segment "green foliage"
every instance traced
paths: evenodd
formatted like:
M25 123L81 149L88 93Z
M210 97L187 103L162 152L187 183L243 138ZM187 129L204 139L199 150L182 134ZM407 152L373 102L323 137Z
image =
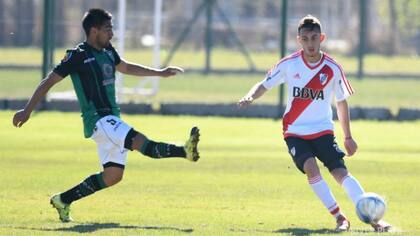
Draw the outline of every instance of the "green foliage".
M68 189L99 169L94 141L83 139L81 120L78 113L37 113L20 130L11 126L12 112L0 112L0 122L3 126L0 135L1 176L0 187L0 235L121 235L312 235L335 234L331 231L335 226L335 222L307 185L307 180L294 166L282 139L280 122L266 119L234 119L178 116L135 116L123 115L123 119L154 140L183 143L191 126L198 125L202 132L200 147L202 158L198 163L192 163L181 159L161 160L148 159L137 152L130 152L124 178L120 184L97 193L72 205L72 215L77 222L66 224L59 223L55 210L51 208L48 202L50 195ZM420 179L418 172L420 147L418 146L420 122L399 123L395 122L358 122L352 123L353 133L359 145L357 156L346 159L350 171L363 185L366 190L378 193L386 197L389 208L385 218L395 226L397 235L420 235L420 227L418 223L420 191L416 186ZM376 235L369 226L358 221L351 203L343 191L322 167L322 174L331 187L341 207L351 220L353 231L339 235ZM342 143L342 135L338 128L337 134L339 143Z
M420 27L420 2L417 0L405 0L401 1L394 1L396 2L396 6L398 19L398 25L403 32L404 33L412 37L420 33L418 30Z
M391 16L390 15L390 6L389 2L394 1L395 6L396 20L396 25L399 27L392 33L397 34L402 33L404 37L412 37L419 33L418 30L420 27L420 3L418 0L389 0L387 1L381 1L385 4L377 4L380 17L384 20L381 21L389 24Z

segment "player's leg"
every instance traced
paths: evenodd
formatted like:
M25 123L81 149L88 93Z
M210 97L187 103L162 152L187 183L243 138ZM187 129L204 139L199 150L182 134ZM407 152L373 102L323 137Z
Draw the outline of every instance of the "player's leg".
M365 192L363 188L357 179L348 172L346 168L336 168L331 171L331 173L336 180L345 190L347 194L354 204L356 206L357 202L364 192ZM392 227L389 223L383 220L378 221L380 222L372 223L371 225L376 232L388 232Z
M344 188L347 194L354 204L356 206L357 202L364 192L365 192L361 185L356 178L351 175L350 174L345 168L336 168L331 171L331 173L339 184ZM378 221L380 222L372 223L371 225L376 232L388 232L392 227L390 224L383 220Z
M191 161L196 161L199 159L199 155L197 147L199 140L199 128L193 127L190 133L190 137L189 138L184 146L179 146L162 142L157 142L149 139L143 134L133 129L129 131L125 139L125 143L124 144L125 148L132 150L136 150L149 157L158 159L163 158L179 157L186 158Z
M73 187L62 193L53 196L50 201L54 208L56 208L58 213L59 213L59 217L62 222L68 222L73 220L70 216L70 205L75 201L79 200L105 188L109 187L116 184L121 181L123 176L124 170L124 165L114 162L108 162L102 157L106 156L107 159L114 159L118 158L123 162L125 163L126 155L128 153L122 153L117 150L112 151L108 150L103 150L103 152L98 153L107 153L107 155L103 155L102 154L101 161L106 163L103 164L104 169L102 172L94 174L88 177L79 184Z
M316 161L314 151L310 144L310 142L296 137L289 137L285 139L288 146L289 152L293 159L295 164L299 170L307 176L309 184L313 191L323 204L328 210L335 218L337 222L337 230L347 230L350 225L341 212L339 207L330 189L327 184L323 179L320 173L319 168Z
M73 220L70 216L70 204L75 201L92 194L97 191L98 191L107 187L104 181L103 176L103 172L92 174L92 175L88 177L79 184L68 190L62 193L55 195L51 197L50 202L57 211L59 215L59 219L63 222L69 222Z
M98 191L118 183L122 178L126 160L127 152L122 145L130 127L121 121L117 117L107 116L97 122L92 138L97 144L99 158L104 170L99 173L92 174L80 183L64 192L53 196L50 201L53 206L58 211L60 220L64 222L68 222L72 220L70 216L70 204L78 200L88 196ZM112 122L105 122L112 120Z
M355 205L362 194L365 192L363 188L356 178L351 175L348 171L343 159L345 154L339 147L335 140L335 137L332 135L325 135L314 141L314 148L316 149L317 155L324 164L328 169L335 179L345 190L347 194L352 201ZM391 229L391 225L386 222L382 220L378 222L371 224L375 231L386 232Z
M313 145L320 160L328 169L337 182L344 188L347 194L354 204L358 201L359 197L365 192L359 182L354 177L350 175L343 159L345 154L339 147L335 140L335 137L332 135L325 135L313 141Z
M336 168L331 171L331 173L336 180L344 189L347 194L354 204L354 206L365 191L357 179L351 175L350 174L345 168Z
M110 187L118 183L122 180L124 172L124 167L110 166L109 167L105 167L103 173L103 181L106 187Z
M318 197L322 201L323 205L327 208L331 215L333 215L336 220L337 225L336 226L336 231L347 231L350 227L350 223L341 211L339 206L335 199L335 198L326 182L322 177L320 173L319 168L316 162L315 158L310 158L305 161L303 169L306 174L308 178L308 181L313 191Z

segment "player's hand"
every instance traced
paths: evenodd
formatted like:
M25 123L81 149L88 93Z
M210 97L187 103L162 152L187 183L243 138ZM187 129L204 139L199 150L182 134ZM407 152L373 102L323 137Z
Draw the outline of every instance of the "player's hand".
M182 68L174 66L171 66L167 67L161 70L160 75L160 76L165 77L173 76L179 73L183 73L185 71Z
M16 112L13 118L13 124L14 126L19 128L29 119L30 115L29 113L22 109Z
M354 141L352 137L348 137L350 138L346 138L344 142L344 146L347 152L347 156L351 156L356 152L358 147L356 142Z
M254 99L251 97L246 96L242 98L237 104L237 105L239 108L243 108L248 106L252 103Z

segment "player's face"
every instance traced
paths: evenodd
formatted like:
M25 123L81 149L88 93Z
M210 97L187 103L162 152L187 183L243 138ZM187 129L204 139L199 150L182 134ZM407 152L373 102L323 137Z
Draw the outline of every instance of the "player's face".
M321 43L324 39L325 35L317 31L314 31L306 29L302 29L299 33L297 39L303 50L306 57L315 59L319 57L320 53L320 45Z
M111 40L113 36L113 26L111 21L108 21L98 29L96 38L96 42L100 47L104 48L110 45L110 40Z

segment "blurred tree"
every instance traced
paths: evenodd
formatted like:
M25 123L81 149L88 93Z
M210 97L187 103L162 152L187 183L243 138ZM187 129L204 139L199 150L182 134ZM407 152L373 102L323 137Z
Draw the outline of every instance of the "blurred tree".
M4 40L6 36L4 18L5 20L4 13L5 10L3 1L0 1L0 46L3 46L5 41L6 40Z
M35 9L34 5L34 1L30 0L15 0L14 11L15 27L15 39L14 44L17 46L31 46L33 39L33 31L34 13Z
M247 19L251 19L255 18L257 12L256 9L254 2L250 1L246 1L242 3L242 9L241 16L247 18Z
M279 7L272 1L268 1L265 3L264 16L265 17L269 17L267 18L274 17L278 17L279 13ZM277 2L279 2L278 0Z
M70 8L69 4L72 2L68 1L63 1L59 4L54 4L53 22L53 28L54 46L57 47L62 47L66 44L67 36L68 38L67 31L68 27L66 27L65 22L67 18L66 17L67 10L64 10Z
M397 22L397 13L395 0L389 0L389 7L390 25L390 29L388 47L387 54L391 56L396 54L397 49L397 37L398 33Z
M399 53L411 53L415 51L420 54L420 1L416 0L389 0L387 4L378 4L379 9L382 18L389 22L389 36L387 40L387 55L393 55Z

